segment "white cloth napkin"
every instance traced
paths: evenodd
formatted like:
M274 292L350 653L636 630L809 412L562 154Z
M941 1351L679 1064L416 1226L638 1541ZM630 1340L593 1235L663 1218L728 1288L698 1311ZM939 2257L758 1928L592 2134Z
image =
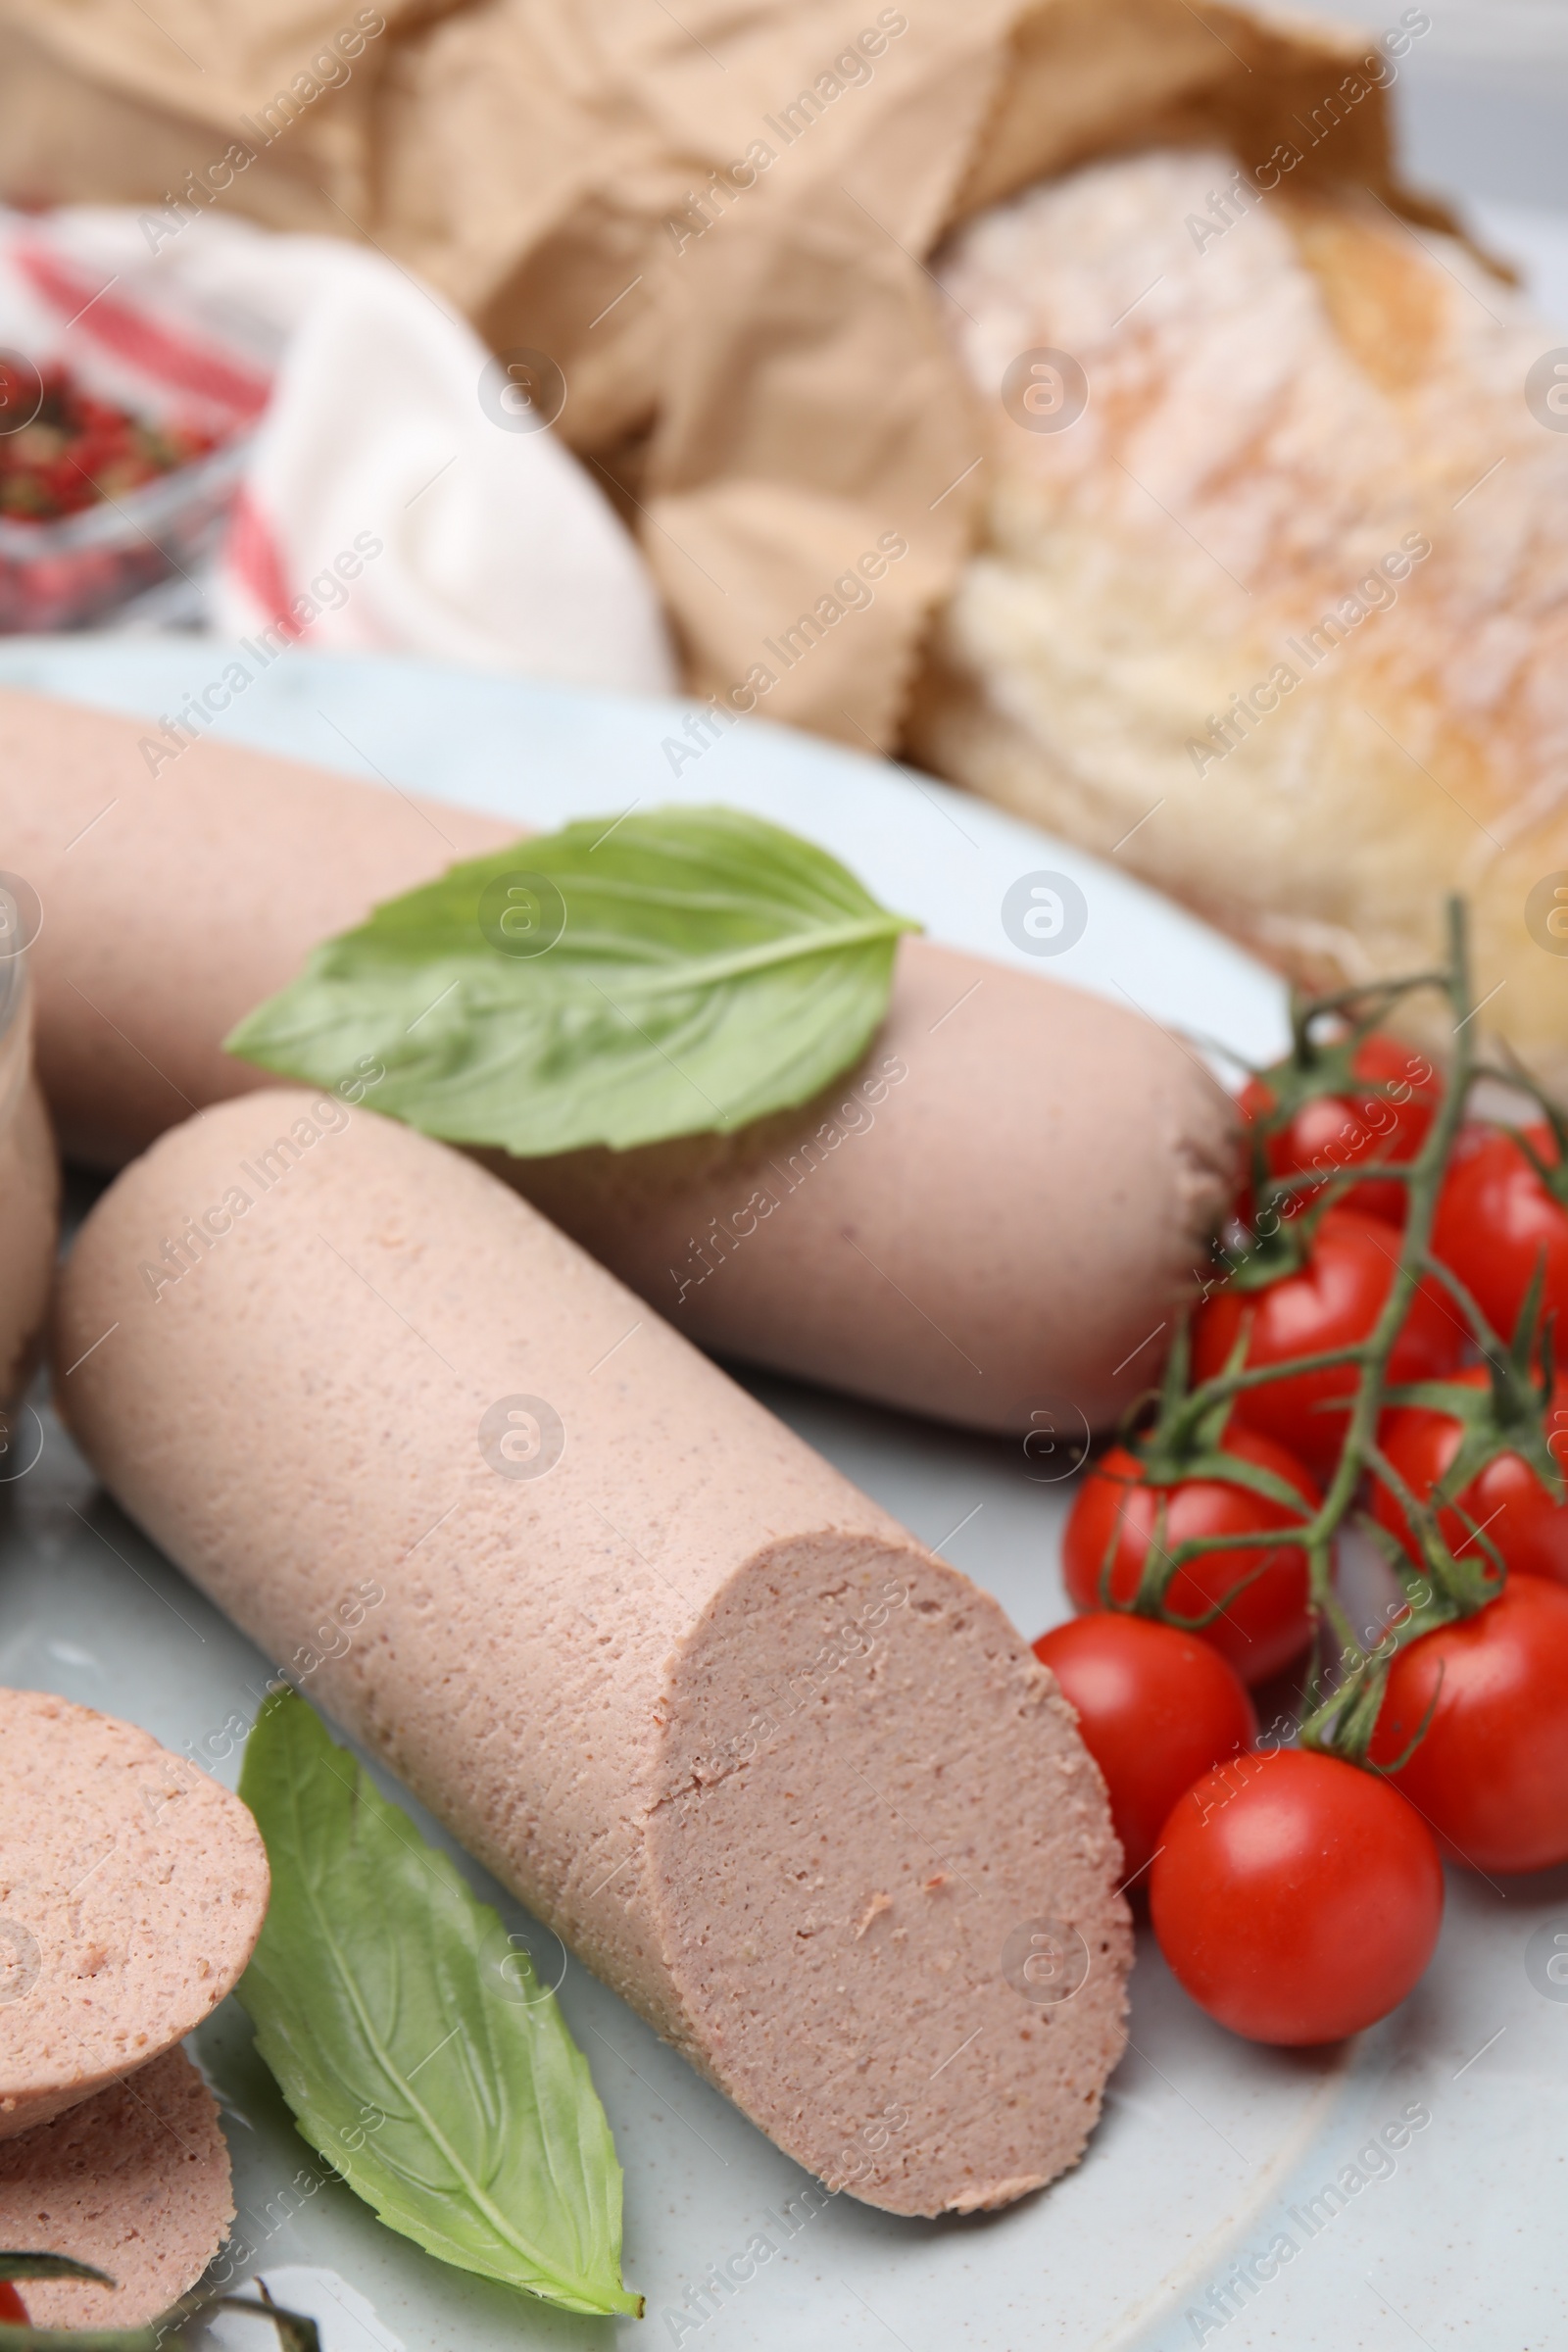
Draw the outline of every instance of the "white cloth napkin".
M229 432L252 431L240 498L218 563L213 602L216 630L230 637L273 626L322 649L399 651L632 693L671 691L677 676L657 594L634 543L590 473L549 427L547 412L571 391L534 363L506 368L436 295L391 261L344 241L278 234L212 214L74 207L38 217L0 212L0 349L67 360L93 390Z

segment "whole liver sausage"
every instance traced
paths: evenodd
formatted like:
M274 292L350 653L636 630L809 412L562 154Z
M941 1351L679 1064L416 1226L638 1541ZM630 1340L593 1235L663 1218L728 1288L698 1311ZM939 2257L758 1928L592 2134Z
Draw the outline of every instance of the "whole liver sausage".
M0 863L26 878L42 906L41 929L29 953L35 996L35 1062L66 1156L114 1168L199 1107L270 1082L266 1074L222 1054L220 1042L237 1020L296 973L312 945L365 918L374 905L516 836L496 820L229 746L196 743L151 777L141 744L158 730L147 723L0 688Z
M291 1090L243 1098L171 1133L118 1179L87 1219L62 1282L56 1396L94 1466L128 1511L281 1665L301 1670L323 1624L355 1624L347 1651L310 1671L307 1692L382 1757L466 1844L791 2156L874 2204L916 2215L1002 2205L1051 2179L1079 2156L1121 2044L1129 1932L1104 1789L1064 1700L993 1600L922 1547L518 1198L463 1155L373 1114Z
M1057 983L917 940L903 942L888 1021L863 1064L813 1102L736 1136L696 1138L645 1151L490 1163L704 1348L980 1429L1073 1436L1109 1422L1158 1371L1161 1328L1229 1200L1234 1162L1229 1104L1193 1056L1141 1016ZM270 1081L220 1052L232 1024L298 972L313 945L363 920L373 904L517 836L512 825L217 743L199 742L149 771L149 724L0 693L0 844L40 894L46 916L36 951L39 1068L67 1152L114 1166L192 1110Z
M43 1691L0 1690L0 2140L23 2133L152 2061L204 2020L239 1980L260 1932L269 1899L269 1872L262 1838L246 1806L207 1775L133 1726Z
M46 2328L130 2328L159 2317L203 2276L226 2236L234 2214L228 2153L213 2095L184 2051L175 2047L127 2080L0 2147L0 2242L9 2248L63 2253L102 2271L116 2282L113 2290L91 2282L25 2281L21 2289L33 2325Z
M1200 1067L1155 1025L1076 990L926 942L905 940L890 1011L866 1059L812 1104L728 1136L705 1134L622 1153L602 1149L532 1161L483 1158L689 1336L711 1350L964 1426L1014 1434L1064 1464L1073 1442L1114 1422L1136 1392L1156 1380L1173 1301L1187 1290L1230 1189L1229 1114Z

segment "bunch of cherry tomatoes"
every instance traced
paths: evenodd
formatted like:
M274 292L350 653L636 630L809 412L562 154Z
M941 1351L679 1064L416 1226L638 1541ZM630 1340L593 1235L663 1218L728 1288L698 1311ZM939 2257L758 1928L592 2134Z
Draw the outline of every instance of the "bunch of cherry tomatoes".
M1078 1615L1035 1643L1074 1707L1108 1788L1130 1886L1146 1886L1153 1930L1173 1973L1206 2011L1240 2034L1270 2043L1322 2043L1368 2026L1408 1993L1430 1958L1442 1921L1444 1857L1495 1878L1568 1861L1568 1384L1553 1374L1554 1335L1568 1331L1568 1126L1542 1097L1543 1119L1512 1128L1464 1116L1473 1073L1466 1057L1441 1078L1421 1054L1363 1018L1348 997L1297 1008L1295 1053L1245 1090L1249 1172L1214 1282L1181 1333L1153 1417L1096 1460L1077 1494L1064 1539L1065 1583ZM1376 1626L1356 1625L1335 1580L1336 1542L1352 1523L1382 1551L1397 1594ZM1287 1711L1261 1740L1251 1690L1295 1669ZM1456 909L1450 1001L1463 1010L1462 931Z

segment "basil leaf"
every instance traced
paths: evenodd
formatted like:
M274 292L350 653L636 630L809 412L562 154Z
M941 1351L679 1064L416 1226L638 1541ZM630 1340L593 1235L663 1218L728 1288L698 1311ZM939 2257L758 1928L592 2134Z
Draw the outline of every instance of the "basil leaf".
M246 1017L226 1041L227 1051L293 1078L330 1088L380 1064L374 1105L441 1139L535 1157L601 1143L621 1150L685 1133L732 1129L810 1098L860 1055L886 1011L898 935L918 926L887 911L826 852L780 828L730 808L671 808L614 820L582 821L452 868L438 880L379 906L365 925L316 949L299 978Z
M483 1949L508 1951L499 1915L475 1899L450 1859L427 1844L293 1691L268 1699L246 1745L240 1793L261 1826L273 1878L270 1912L237 1995L256 2026L256 2041L308 2141L386 2224L442 2260L585 2314L641 2313L642 2300L620 2284L621 2171L592 2079L552 1995L536 1985L525 2004Z

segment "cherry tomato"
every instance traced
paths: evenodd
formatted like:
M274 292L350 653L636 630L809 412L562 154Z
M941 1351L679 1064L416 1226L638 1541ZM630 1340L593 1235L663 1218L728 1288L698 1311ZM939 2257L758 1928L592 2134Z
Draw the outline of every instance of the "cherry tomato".
M1439 1515L1440 1526L1455 1554L1465 1549L1480 1565L1487 1563L1486 1549L1473 1539L1460 1511L1485 1530L1511 1572L1552 1579L1568 1587L1568 1495L1550 1494L1532 1467L1517 1453L1497 1454ZM1425 1500L1441 1483L1458 1451L1463 1434L1462 1423L1448 1415L1417 1407L1400 1407L1388 1414L1379 1439L1383 1450L1418 1497ZM1561 1469L1568 1470L1568 1379L1557 1380L1545 1432L1548 1448ZM1373 1516L1414 1551L1415 1547L1405 1515L1394 1494L1379 1482L1373 1482ZM1490 1385L1485 1366L1466 1367L1450 1376L1456 1384L1483 1390Z
M1391 1781L1422 1811L1453 1857L1485 1872L1513 1873L1548 1868L1568 1859L1568 1591L1537 1577L1517 1577L1478 1614L1422 1637L1396 1655L1369 1753L1373 1762L1388 1767L1404 1751L1436 1699L1430 1725L1408 1761Z
M1062 1544L1067 1592L1079 1613L1104 1610L1106 1600L1130 1604L1164 1503L1164 1547L1200 1537L1255 1531L1264 1536L1293 1524L1289 1509L1247 1487L1209 1479L1189 1479L1167 1489L1148 1485L1139 1457L1117 1446L1092 1468L1075 1498ZM1194 1633L1215 1649L1248 1684L1267 1680L1300 1652L1310 1635L1306 1559L1298 1544L1263 1544L1198 1554L1179 1571L1166 1590L1166 1605L1176 1616L1195 1618L1223 1598L1225 1610ZM1321 1498L1302 1463L1285 1447L1252 1430L1233 1424L1224 1441L1226 1449L1272 1472L1301 1494L1305 1515L1315 1510ZM1108 1596L1101 1591L1102 1568L1113 1543Z
M1437 1110L1437 1089L1430 1063L1406 1045L1376 1031L1363 1040L1352 1056L1353 1071L1363 1079L1401 1088L1402 1101L1371 1091L1318 1097L1305 1102L1265 1146L1270 1172L1282 1176L1321 1169L1326 1176L1370 1159L1405 1164L1418 1154ZM1408 1189L1400 1182L1368 1180L1343 1194L1337 1204L1403 1226ZM1253 1078L1243 1091L1239 1107L1249 1123L1257 1121L1273 1109L1276 1098L1266 1079Z
M1440 1195L1433 1230L1433 1253L1459 1275L1502 1339L1510 1339L1542 1250L1545 1255L1544 1309L1557 1315L1559 1354L1568 1347L1568 1207L1552 1196L1508 1131L1472 1125L1461 1132ZM1524 1130L1544 1163L1554 1167L1558 1154L1549 1129L1543 1124Z
M6 2280L0 2280L0 2323L26 2326L30 2324L29 2317L22 2297L13 2283Z
M1302 1269L1257 1291L1218 1290L1200 1307L1192 1331L1194 1381L1204 1380L1223 1370L1249 1313L1252 1320L1246 1368L1263 1367L1367 1340L1385 1304L1396 1271L1400 1242L1386 1221L1332 1207L1321 1219ZM1349 1363L1268 1383L1238 1395L1235 1419L1287 1444L1319 1478L1331 1474L1345 1434L1349 1408L1332 1401L1354 1396L1358 1367ZM1444 1377L1457 1365L1467 1336L1457 1312L1430 1277L1418 1288L1391 1356L1388 1377L1394 1383Z
M1034 1644L1035 1655L1052 1670L1079 1719L1081 1734L1106 1782L1116 1833L1123 1849L1125 1881L1139 1876L1155 1853L1162 1826L1180 1795L1210 1767L1250 1747L1256 1733L1256 1717L1242 1681L1211 1645L1167 1625L1124 1613L1100 1612L1071 1620L1044 1634Z
M1200 2005L1233 2032L1262 2042L1302 2046L1337 2040L1386 2016L1415 1985L1436 1944L1443 1909L1443 1874L1435 1841L1417 1813L1388 1783L1338 1759L1306 1751L1285 1749L1241 1757L1210 1772L1179 1800L1162 1832L1162 1848L1151 1871L1151 1911L1159 1946L1177 1979Z

